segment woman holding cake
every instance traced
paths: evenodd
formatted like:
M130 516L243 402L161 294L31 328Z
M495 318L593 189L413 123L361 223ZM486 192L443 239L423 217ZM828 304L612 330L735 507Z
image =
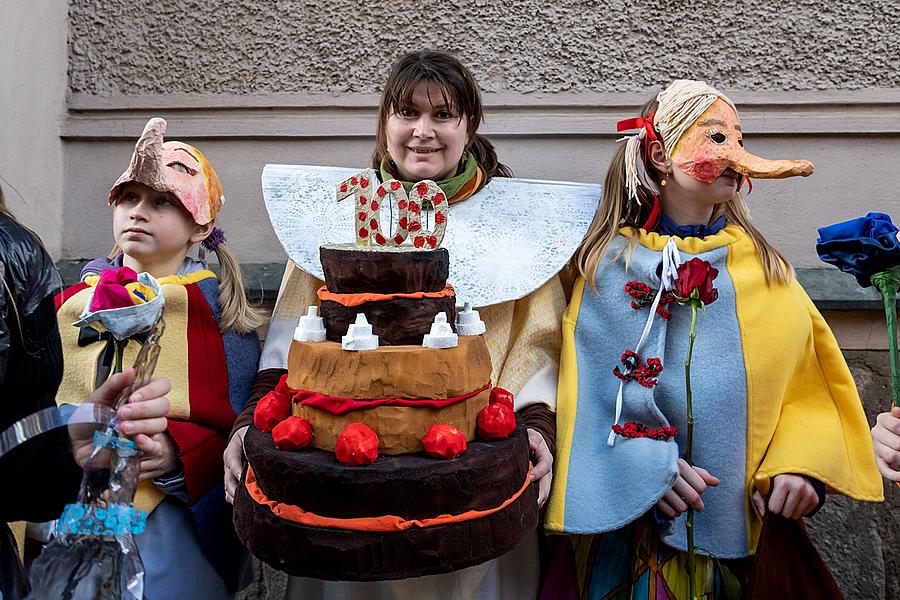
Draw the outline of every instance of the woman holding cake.
M511 171L500 162L492 145L476 132L483 116L479 87L466 67L452 56L439 52L421 51L402 56L392 68L381 99L373 163L382 180L397 179L407 188L424 179L436 181L453 206L479 192L494 177L510 177ZM525 420L534 464L531 478L539 487L539 503L546 501L550 483L555 422L553 412L560 340L560 317L565 305L565 291L558 275L525 297L480 309L487 327L486 342L491 356L493 384L515 393L515 409ZM536 533L507 555L490 562L451 573L382 583L325 582L304 578L291 578L286 584L288 598L425 598L429 597L518 598L536 597L538 582ZM319 303L316 293L322 282L288 262L250 402L238 420L225 455L226 496L232 501L243 464L243 438L253 417L254 403L274 388L287 368L287 355L295 325L308 306ZM256 575L269 579L287 577L262 563Z

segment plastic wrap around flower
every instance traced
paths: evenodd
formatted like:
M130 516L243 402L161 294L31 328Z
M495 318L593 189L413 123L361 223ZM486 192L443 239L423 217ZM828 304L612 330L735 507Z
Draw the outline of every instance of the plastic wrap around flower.
M116 340L124 340L136 334L148 331L160 317L164 307L164 300L159 282L148 273L135 274L133 270L127 267L104 271L93 290L79 319L73 325L77 327L89 326L102 331L108 331Z
M820 259L855 277L862 287L872 286L871 276L900 265L900 241L897 236L898 229L893 223L890 216L884 213L870 212L866 216L817 229L820 236L817 240L816 249Z

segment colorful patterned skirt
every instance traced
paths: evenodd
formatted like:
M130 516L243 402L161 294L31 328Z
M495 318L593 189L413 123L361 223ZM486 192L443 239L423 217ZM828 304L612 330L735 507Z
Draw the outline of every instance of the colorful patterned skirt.
M656 524L649 518L640 520L622 529L602 535L559 536L541 600L690 600L688 572L686 565L687 554L664 545L660 540ZM695 561L695 580L698 597L704 600L728 600L741 598L741 582L751 560L747 559L720 561L698 554Z

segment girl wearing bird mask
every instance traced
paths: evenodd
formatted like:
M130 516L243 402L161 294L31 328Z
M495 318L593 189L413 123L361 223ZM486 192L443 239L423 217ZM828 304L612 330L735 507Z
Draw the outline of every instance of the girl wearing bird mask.
M867 424L853 380L829 328L795 278L788 260L754 227L739 189L750 180L811 175L814 165L804 160L766 160L745 151L740 123L732 100L702 81L677 80L644 106L639 117L620 122L619 131L634 131L613 156L596 216L574 260L580 274L564 319L557 417L557 461L546 523L548 530L572 534L559 546L545 594L573 586L578 598L691 598L721 598L734 581L747 583L766 513L793 521L811 515L823 503L826 491L868 501L881 501L882 489L872 456ZM693 509L694 567L688 569L687 513ZM686 457L688 390L692 391L692 453ZM693 367L687 384L685 363L690 349Z

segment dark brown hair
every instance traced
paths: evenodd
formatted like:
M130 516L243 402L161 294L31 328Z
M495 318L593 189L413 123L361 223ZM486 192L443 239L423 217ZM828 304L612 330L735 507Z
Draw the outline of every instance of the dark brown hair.
M381 98L378 116L375 148L372 161L373 168L378 169L387 152L386 124L389 117L411 101L415 88L420 82L433 82L439 87L444 102L459 111L467 120L469 137L467 148L474 156L478 165L485 174L484 186L492 177L512 177L510 168L500 163L493 145L476 131L483 120L483 109L479 87L472 74L456 57L444 52L425 50L406 54L395 62L387 79Z

